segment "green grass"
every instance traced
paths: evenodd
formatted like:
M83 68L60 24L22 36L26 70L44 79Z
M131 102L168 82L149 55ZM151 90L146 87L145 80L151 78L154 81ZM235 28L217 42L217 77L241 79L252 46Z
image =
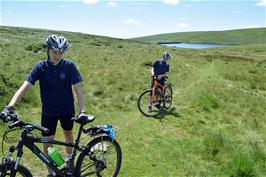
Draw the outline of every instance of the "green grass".
M187 32L171 33L154 35L135 38L131 38L134 40L147 43L151 43L155 44L159 42L175 42L196 43L218 44L261 44L266 43L266 28L256 28L252 29L245 29L233 30L219 31Z
M77 33L20 28L5 27L1 26L0 31L0 98L0 108L4 107L10 100L14 93L23 82L33 66L41 59L46 57L46 49L42 47L43 42L50 33L59 33L64 35L70 40L70 49L65 55L76 63L84 79L82 86L86 100L87 112L96 115L97 119L92 125L110 123L118 129L117 139L123 150L123 161L120 176L156 177L199 176L218 177L231 176L237 177L250 176L263 177L266 173L266 111L266 43L252 42L242 45L227 47L197 50L163 47L156 45L140 43L129 40L123 40ZM174 93L174 101L171 109L159 118L145 118L137 110L137 98L150 84L150 65L155 59L160 58L163 50L169 50L173 56L170 65L169 82L173 83ZM27 120L39 124L41 112L38 83L25 96L17 106L18 113ZM45 176L45 166L26 150L22 162L29 167L35 176ZM245 32L254 34L254 40L260 38L260 34L248 30ZM60 126L58 126L57 139L63 139ZM83 136L83 143L87 142L88 138ZM3 134L4 124L0 123L1 129ZM79 128L75 125L75 131Z

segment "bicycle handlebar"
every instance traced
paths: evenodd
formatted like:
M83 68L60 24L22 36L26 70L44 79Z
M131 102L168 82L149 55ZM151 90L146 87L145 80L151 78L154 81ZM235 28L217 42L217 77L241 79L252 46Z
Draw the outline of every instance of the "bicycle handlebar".
M27 125L30 129L30 127L34 129L36 129L44 133L48 133L49 131L50 130L46 128L38 125L26 122L24 122L18 119L17 113L16 115L15 112L4 111L0 113L0 119L4 122L14 122L9 125L8 126L9 129L12 129L16 127L25 128L26 128Z
M27 128L36 129L46 134L47 133L49 132L49 129L46 128L38 125L26 122L24 122L20 120L18 120L18 116L13 112L11 113L2 111L4 112L0 113L0 120L2 120L4 122L14 122L9 125L8 126L9 129L16 128L14 127ZM95 116L86 114L84 113L82 113L77 116L71 119L76 122L84 125L95 120Z
M153 75L151 76L153 79L157 79L158 75ZM169 76L164 76L165 79L169 78L167 77Z
M42 132L46 134L49 133L49 129L38 125L36 124L29 124L32 126L36 129L41 131Z
M14 127L27 128L25 127L36 129L46 134L50 131L48 130L50 129L40 126L39 125L26 122L24 122L20 120L18 121L17 121L13 123L12 123L9 125L8 126L9 129L16 128Z

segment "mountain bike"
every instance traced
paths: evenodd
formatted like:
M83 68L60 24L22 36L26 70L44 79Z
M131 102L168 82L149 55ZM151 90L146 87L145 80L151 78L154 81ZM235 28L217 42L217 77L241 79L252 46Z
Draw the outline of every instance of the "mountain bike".
M173 92L172 88L171 83L166 83L163 85L161 85L158 81L156 76L152 76L154 80L154 83L152 88L147 90L142 93L138 99L138 108L140 112L144 115L148 117L155 117L159 115L165 110L170 108L172 103ZM148 110L149 105L151 103L152 106L152 110ZM169 77L165 77L165 81L167 78Z
M22 132L16 146L11 146L9 149L8 155L3 157L2 163L0 165L0 176L2 177L6 176L13 177L17 176L32 177L31 172L24 166L19 163L23 155L23 147L27 147L33 154L55 172L56 177L83 177L93 175L100 177L104 176L113 177L118 176L122 161L122 154L120 146L115 139L115 131L111 125L105 125L93 126L86 128L83 126L95 120L95 116L93 116L84 114L71 119L80 125L78 133L74 143L67 143L55 140L52 140L45 137L38 137L33 134L33 130L37 130L46 133L50 130L35 124L19 120L17 115L14 112L13 114L5 115L1 114L0 117L4 122L10 122L3 135L2 146L9 132L10 132L16 128L22 129ZM73 149L71 158L65 167L61 168L48 156L42 153L40 149L36 145L36 143L46 143L55 145L72 147ZM93 137L93 139L85 145L81 145L80 140L82 132L89 136ZM75 158L78 152L80 153L75 164ZM13 152L17 152L15 158L12 157Z

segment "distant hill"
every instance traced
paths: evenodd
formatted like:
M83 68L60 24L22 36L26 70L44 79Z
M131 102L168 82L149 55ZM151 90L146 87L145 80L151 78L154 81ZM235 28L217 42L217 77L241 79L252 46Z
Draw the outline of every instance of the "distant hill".
M266 43L266 28L253 28L251 29L227 30L225 31L215 31L193 32L188 32L172 33L162 34L147 36L136 38L132 38L132 40L148 43L152 43L155 44L161 42L176 42L195 43L199 43L220 44L257 44Z

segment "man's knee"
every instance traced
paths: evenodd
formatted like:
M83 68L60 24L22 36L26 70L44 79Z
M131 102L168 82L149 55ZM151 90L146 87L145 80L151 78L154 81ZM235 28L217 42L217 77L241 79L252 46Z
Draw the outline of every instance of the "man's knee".
M73 140L73 131L71 130L64 130L64 134L66 141L67 143L67 141L72 142Z
M50 147L52 147L52 144L48 144L47 143L43 144L44 153L45 152L47 152L47 149ZM43 136L47 139L50 140L54 140L54 135L50 135L52 136Z

